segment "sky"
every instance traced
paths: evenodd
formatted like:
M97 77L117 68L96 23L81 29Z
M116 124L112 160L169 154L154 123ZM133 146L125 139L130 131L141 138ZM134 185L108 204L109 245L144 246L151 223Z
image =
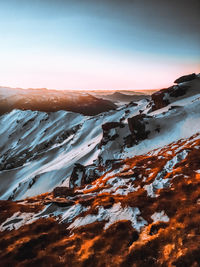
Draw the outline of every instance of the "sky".
M175 79L182 75L200 71L200 18L199 14L200 6L200 0L120 0L16 0L0 0L0 86L28 88L71 89L124 89L160 89L171 85Z

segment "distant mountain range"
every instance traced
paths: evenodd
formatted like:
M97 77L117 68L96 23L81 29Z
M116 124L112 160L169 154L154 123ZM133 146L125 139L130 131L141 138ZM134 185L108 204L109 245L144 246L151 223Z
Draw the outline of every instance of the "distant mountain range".
M145 99L150 99L151 95L149 94L140 93L136 92L136 93L134 92L131 94L119 92L114 92L113 94L101 95L96 95L96 97L100 97L106 100L109 100L115 103L115 104L119 103L120 104L128 103L132 101L137 101L147 98Z
M94 115L98 114L102 112L108 111L116 108L115 104L110 101L102 99L97 98L94 96L90 95L86 92L66 91L55 90L39 89L22 89L6 88L0 87L0 115L10 111L14 109L29 110L35 111L33 110L48 112L53 112L61 110L70 111L87 115Z
M149 99L151 94L153 91L144 90L140 92L138 91L89 91L51 90L43 88L39 89L24 89L18 88L0 87L0 115L1 115L14 109L29 110L33 110L48 112L53 112L61 110L70 111L87 115L92 116L107 111L114 109L118 106L127 103L131 101L137 101L145 98Z

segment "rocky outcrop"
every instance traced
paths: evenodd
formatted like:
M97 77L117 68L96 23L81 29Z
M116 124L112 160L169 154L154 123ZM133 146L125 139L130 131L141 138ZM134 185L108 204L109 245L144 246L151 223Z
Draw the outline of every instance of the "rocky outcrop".
M98 163L85 166L81 164L77 163L74 168L70 177L69 184L69 193L68 192L67 188L63 187L58 187L53 190L58 190L58 196L61 197L65 197L71 192L74 192L72 188L83 186L88 184L96 180L106 171L117 168L121 165L121 159L117 159L107 160L103 163L101 158L100 157ZM61 193L64 192L63 194ZM55 194L54 197L56 196Z
M183 96L188 92L189 86L185 84L180 84L182 83L191 81L197 78L198 77L195 73L187 75L183 76L182 76L174 81L177 85L172 86L168 88L162 89L161 90L154 93L151 97L151 102L150 106L153 108L150 110L154 111L161 108L165 107L169 104L173 102L178 98Z
M165 89L163 89L153 94L152 95L152 102L151 100L152 111L154 111L162 108L167 106L168 105L175 100L173 98L181 97L181 96L185 95L188 89L188 86L182 86L176 85Z
M194 73L191 74L182 76L175 80L174 83L178 83L177 84L190 81L196 79L197 77L198 76Z
M168 105L169 104L169 100L167 96L167 95L169 88L167 89L163 89L159 91L154 93L151 98L152 98L152 102L151 103L152 107L152 111L162 108Z
M102 146L107 144L109 141L113 141L114 140L119 136L115 129L119 127L122 128L124 127L124 124L121 122L109 122L102 125L103 134L103 137L101 141L99 146L102 147Z
M54 188L53 192L53 196L54 198L59 197L61 197L66 198L66 197L74 195L74 190L68 187L58 187Z
M89 183L99 178L100 174L100 173L97 166L93 165L83 166L82 164L78 163L76 163L71 175L70 178L69 184L70 188L78 187Z
M147 119L151 118L151 117L144 114L139 114L141 115L137 115L131 118L128 118L128 123L129 129L131 133L131 137L130 135L127 141L128 142L133 141L131 142L136 144L140 141L145 140L148 136L150 132L147 128L146 126L148 123Z

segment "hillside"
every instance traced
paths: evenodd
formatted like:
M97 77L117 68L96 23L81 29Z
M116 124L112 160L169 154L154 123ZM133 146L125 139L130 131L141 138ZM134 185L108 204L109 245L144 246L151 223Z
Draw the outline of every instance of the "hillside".
M152 92L147 90L145 92L139 91L120 91L116 91L111 94L98 94L98 91L96 94L94 93L95 96L107 100L114 102L117 105L126 104L132 101L135 102L147 98L145 99L150 99Z
M90 117L67 111L50 112L14 110L0 117L0 199L0 257L2 266L128 266L199 266L200 233L199 229L200 209L200 75L191 74L175 80L175 85L154 93L151 98L129 103L112 110Z
M58 90L36 89L24 89L16 88L0 87L0 115L4 114L11 111L15 109L27 110L38 111L50 112L54 112L62 110L66 111L70 111L83 114L89 116L98 114L107 111L115 109L116 107L112 102L107 100L101 99L91 95L86 92L64 91Z

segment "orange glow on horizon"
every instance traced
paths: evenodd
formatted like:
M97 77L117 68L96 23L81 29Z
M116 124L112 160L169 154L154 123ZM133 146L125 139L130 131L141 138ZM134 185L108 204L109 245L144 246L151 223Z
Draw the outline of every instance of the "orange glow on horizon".
M137 55L131 58L120 56L116 57L112 56L108 58L96 54L92 55L87 54L85 55L78 55L74 56L70 55L64 56L55 56L49 59L48 55L39 55L35 57L31 55L27 55L27 57L22 57L12 58L12 56L3 60L3 64L0 65L0 86L19 88L44 88L60 90L148 90L152 90L164 88L171 86L174 80L183 75L195 72L198 73L200 69L200 64L195 62L179 62L168 58L162 59L151 56Z

